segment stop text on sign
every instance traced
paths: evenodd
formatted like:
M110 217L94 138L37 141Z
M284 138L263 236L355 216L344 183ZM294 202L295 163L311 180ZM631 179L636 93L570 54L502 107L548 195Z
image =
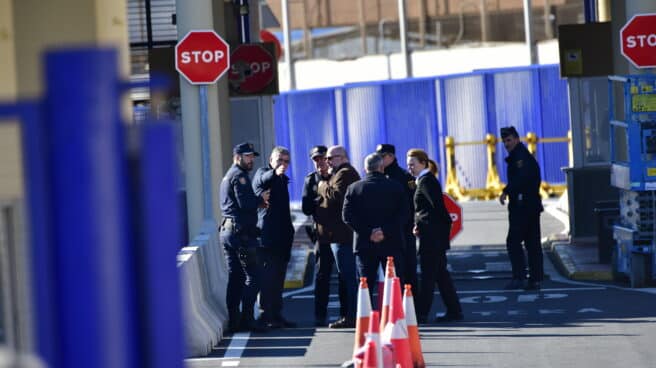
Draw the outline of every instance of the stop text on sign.
M620 46L621 54L637 68L652 68L656 67L656 14L636 14L620 29Z
M648 46L649 47L656 47L656 34L651 34L647 35L642 35L628 36L626 39L626 47L631 48L640 47L640 48Z
M207 63L218 62L225 57L225 53L220 50L205 50L203 51L185 51L181 53L181 62L185 64L192 63L201 63L199 62Z
M228 71L230 63L230 54L229 45L214 30L191 30L175 45L175 68L190 84L214 84L222 75Z

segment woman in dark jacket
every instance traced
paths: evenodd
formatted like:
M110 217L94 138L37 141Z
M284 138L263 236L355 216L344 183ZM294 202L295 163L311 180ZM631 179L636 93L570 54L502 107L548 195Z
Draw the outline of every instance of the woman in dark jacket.
M416 312L419 323L426 323L433 299L434 288L436 282L446 309L446 313L436 318L435 322L444 322L459 321L463 319L463 314L454 285L447 267L446 251L450 248L449 237L452 221L443 201L441 184L436 177L437 167L434 161L430 160L425 151L418 149L410 149L407 154L407 165L411 174L416 177L416 189L414 197L415 219L414 234L419 240L419 252L421 276Z

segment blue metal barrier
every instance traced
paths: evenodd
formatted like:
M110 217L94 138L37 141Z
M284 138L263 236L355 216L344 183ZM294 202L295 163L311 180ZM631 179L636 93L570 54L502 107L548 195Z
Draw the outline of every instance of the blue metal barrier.
M277 142L290 147L293 159L290 190L292 200L300 200L303 178L312 168L307 155L309 148L317 144L343 144L349 151L352 163L361 170L363 156L374 150L376 144L384 142L396 145L398 158L403 161L407 148L416 147L425 149L438 162L442 181L446 172L444 138L450 135L458 142L470 142L483 141L487 133L498 135L500 126L515 125L520 133L535 132L539 138L566 137L569 126L569 114L566 82L560 79L557 65L480 70L470 73L430 78L398 80L349 84L340 87L282 93L275 98L274 116ZM465 189L486 187L486 147L482 145L456 145L456 165L458 178ZM559 184L566 182L560 167L569 165L567 143L539 144L538 157L544 181ZM505 181L505 150L500 142L495 159L503 181Z
M127 137L120 119L120 96L127 86L118 79L117 54L115 50L88 48L50 51L45 56L46 93L42 101L0 105L0 119L19 119L21 128L29 221L34 321L37 353L50 368L98 367L182 367L182 338L179 326L181 322L178 279L175 260L177 220L179 214L171 165L174 161L171 126L162 125L155 129L148 125L141 127L143 140L137 143L137 156L142 158L132 175L127 172ZM135 172L143 174L136 179Z

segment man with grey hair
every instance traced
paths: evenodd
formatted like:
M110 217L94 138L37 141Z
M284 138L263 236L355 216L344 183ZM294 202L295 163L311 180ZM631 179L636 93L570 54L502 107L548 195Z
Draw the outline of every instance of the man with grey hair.
M258 226L261 231L260 239L261 243L257 250L257 255L262 280L266 280L260 291L261 320L271 328L294 327L294 323L286 320L282 315L282 295L287 265L290 259L294 230L291 218L289 193L288 189L289 179L285 174L290 164L290 154L288 148L277 146L271 152L268 166L258 169L253 180L253 188L256 195L268 192L269 196L268 206L258 209Z
M382 155L374 153L367 156L364 161L366 174L365 178L349 186L345 197L342 215L344 222L355 232L354 250L358 270L360 275L367 278L372 304L374 306L373 290L377 285L376 281L379 265L385 266L387 257L393 257L397 275L403 275L405 240L403 233L403 226L407 223L409 214L408 204L402 185L384 176L384 167Z

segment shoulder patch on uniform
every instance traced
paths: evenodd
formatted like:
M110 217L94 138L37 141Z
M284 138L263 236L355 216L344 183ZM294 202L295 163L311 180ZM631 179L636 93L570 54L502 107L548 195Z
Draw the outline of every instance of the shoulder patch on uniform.
M415 190L416 188L416 184L415 180L409 180L407 183L408 187L412 190Z
M518 160L516 163L517 167L519 168L523 167L523 160Z
M239 178L239 180L240 184L245 185L247 182L246 178L242 176L242 177Z

